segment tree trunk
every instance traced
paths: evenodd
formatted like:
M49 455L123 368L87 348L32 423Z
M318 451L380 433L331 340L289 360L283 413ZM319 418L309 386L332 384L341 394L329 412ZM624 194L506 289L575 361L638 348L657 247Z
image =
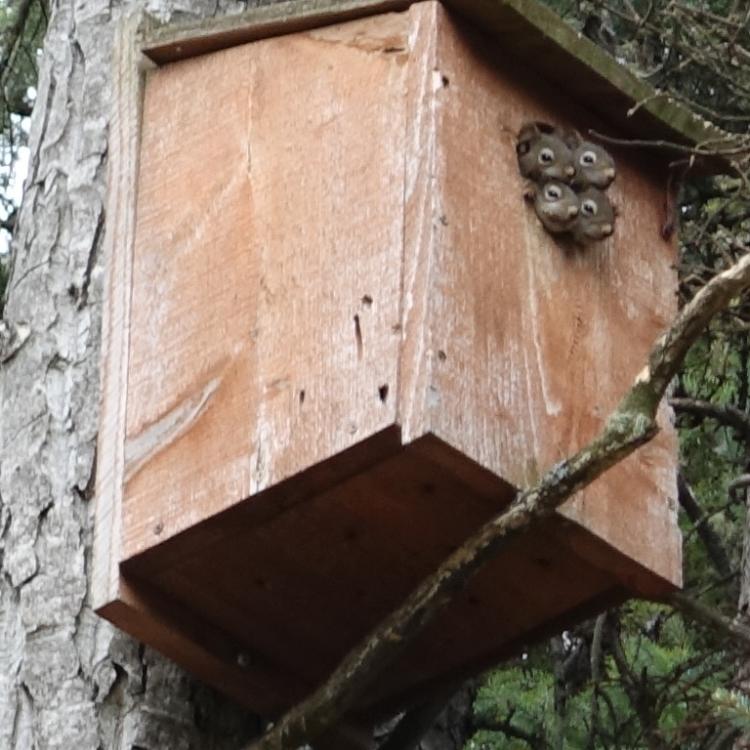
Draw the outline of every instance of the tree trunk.
M133 5L91 0L62 0L52 6L30 136L31 164L16 230L15 256L4 319L21 345L15 352L3 351L0 447L0 749L9 750L184 749L236 748L260 730L258 719L201 685L159 655L118 632L94 615L87 604L93 508L92 493L98 411L100 329L103 268L102 246L113 38L121 14L136 11ZM227 0L150 0L147 11L165 20L177 14L206 15L241 10L245 5Z

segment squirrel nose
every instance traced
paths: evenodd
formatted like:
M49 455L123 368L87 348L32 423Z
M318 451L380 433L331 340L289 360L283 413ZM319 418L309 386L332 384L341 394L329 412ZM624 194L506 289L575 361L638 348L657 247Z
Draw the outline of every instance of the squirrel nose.
M569 206L568 210L568 214L570 218L573 218L577 216L579 212L579 208L576 206Z
M613 225L611 224L604 224L601 229L604 237L610 236L613 232Z
M565 168L565 172L566 176L571 177L575 176L575 169L574 167L569 165Z
M605 169L604 174L607 179L614 179L615 175L615 169L611 167L610 168Z

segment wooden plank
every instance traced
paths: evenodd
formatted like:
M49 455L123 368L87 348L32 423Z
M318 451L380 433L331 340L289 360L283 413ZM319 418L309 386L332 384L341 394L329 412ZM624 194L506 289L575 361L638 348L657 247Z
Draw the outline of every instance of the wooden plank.
M160 65L265 38L308 30L377 14L403 10L415 0L292 0L287 2L253 8L240 14L220 16L165 26L153 25L144 27L142 49L145 55Z
M541 473L591 440L643 365L651 346L676 312L675 287L675 247L661 238L663 183L632 152L616 151L618 177L608 193L621 210L613 238L584 249L567 246L546 232L522 196L525 187L516 164L515 137L524 121L540 120L581 130L599 121L548 84L504 57L488 39L440 11L437 69L444 84L438 94L436 174L439 210L432 263L427 327L431 333L419 366L424 369L428 392L423 399L423 431L432 433L517 487L533 485ZM680 582L679 535L675 521L675 431L664 419L660 436L634 456L613 469L567 506L570 517L668 581Z
M438 192L435 170L436 133L436 112L437 26L436 20L439 6L430 2L413 5L409 11L414 23L414 52L409 68L406 92L407 124L405 161L403 287L400 315L403 339L400 354L399 387L399 420L405 444L425 434L423 418L429 382L430 353L427 348L429 332L428 321L432 278L431 274L438 208L436 204Z
M409 49L409 19L406 13L392 13L234 48L155 70L147 84L133 284L123 560L132 557L214 514L343 451L396 423L402 245L405 112L402 92Z
M137 45L136 34L140 19L138 15L130 15L122 21L113 49L113 109L109 131L107 204L106 211L107 220L102 252L108 266L104 294L102 329L100 425L97 448L96 501L91 596L93 608L100 607L118 597L124 470L124 454L132 261L136 214L136 190L139 160L142 94L144 81L142 57Z
M622 132L640 138L663 139L691 144L702 144L722 137L722 131L667 95L660 94L588 39L580 35L551 10L536 0L444 0L446 6L495 38L498 48L561 86L568 94ZM297 0L250 10L241 14L163 27L153 25L144 30L143 51L155 62L162 64L270 36L295 32L360 16L405 8L414 0ZM705 158L700 166L709 171L726 171L727 165L723 159Z
M368 694L372 702L356 710L352 717L364 722L377 723L422 702L429 696L453 688L453 692L457 691L466 681L524 652L531 646L546 640L610 608L618 606L629 598L629 591L616 585L584 601L560 615L545 622L515 640L508 641L495 651L473 662L463 664L458 668L423 683L415 683L407 688L381 699L374 693Z
M183 603L209 613L237 638L243 636L271 658L313 684L337 663L347 645L351 645L413 588L437 560L441 559L509 497L501 493L502 481L496 478L484 497L474 494L448 470L410 451L403 452L259 525L235 525L234 533L168 567L149 571L149 578L166 591L175 592ZM420 535L412 532L419 525Z
M273 718L284 704L290 691L309 689L300 686L295 675L285 672L246 644L236 639L203 613L197 613L194 607L185 607L163 591L157 590L146 582L121 579L119 597L99 609L97 613L135 638L151 646L201 679L269 718Z
M512 490L497 479L478 491L456 476L451 468L426 457L429 453L415 444L387 460L260 525L235 523L234 532L168 565L139 572L188 611L211 614L212 622L241 649L244 643L285 674L293 675L283 699L290 705L304 696L307 687L321 681L347 650L416 585L431 568L512 497ZM569 547L559 518L509 547L479 575L469 588L368 696L368 704L405 691L409 685L423 685L461 668L462 663L484 664L509 642L526 642L525 634L617 585L614 568L628 569L629 562L611 548L603 565L592 564Z
M224 510L187 529L140 554L123 561L122 566L123 573L147 580L187 558L198 556L214 545L260 525L264 524L285 513L296 505L328 491L334 486L370 469L374 465L399 453L402 449L400 430L396 424L384 430L320 463Z

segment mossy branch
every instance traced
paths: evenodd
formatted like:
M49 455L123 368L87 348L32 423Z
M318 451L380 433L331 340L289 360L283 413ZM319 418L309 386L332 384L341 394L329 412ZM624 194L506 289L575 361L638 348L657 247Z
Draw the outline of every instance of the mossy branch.
M536 486L518 493L509 506L486 524L425 579L400 607L395 610L346 656L327 681L308 698L289 711L257 741L247 746L248 750L289 750L308 743L338 721L353 705L382 670L389 665L488 560L494 557L512 540L551 513L574 493L586 486L657 434L656 411L670 380L675 376L689 348L713 316L750 285L750 255L745 255L735 265L712 279L681 312L671 327L653 347L646 366L607 421L598 437L576 454L550 468Z

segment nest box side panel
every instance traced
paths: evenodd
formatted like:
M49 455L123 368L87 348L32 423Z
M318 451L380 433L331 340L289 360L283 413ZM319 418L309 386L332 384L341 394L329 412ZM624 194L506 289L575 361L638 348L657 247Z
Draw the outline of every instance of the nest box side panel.
M409 14L394 13L266 40L166 66L149 75L145 95L136 229L128 385L123 558L134 555L226 508L373 435L395 421L403 226L404 122L403 88L408 54Z
M621 211L613 238L582 249L568 247L546 232L523 197L524 183L516 164L515 137L524 121L539 120L584 130L603 125L540 79L517 67L476 31L467 28L437 6L436 127L435 172L439 187L433 211L435 242L431 263L424 354L416 363L425 384L408 427L409 438L430 431L515 486L528 486L553 464L586 444L596 433L643 366L650 347L675 313L674 245L661 239L664 180L626 152L614 153L619 175L608 193ZM662 413L662 432L654 441L600 479L563 512L665 581L680 581L680 539L675 516L675 437Z

